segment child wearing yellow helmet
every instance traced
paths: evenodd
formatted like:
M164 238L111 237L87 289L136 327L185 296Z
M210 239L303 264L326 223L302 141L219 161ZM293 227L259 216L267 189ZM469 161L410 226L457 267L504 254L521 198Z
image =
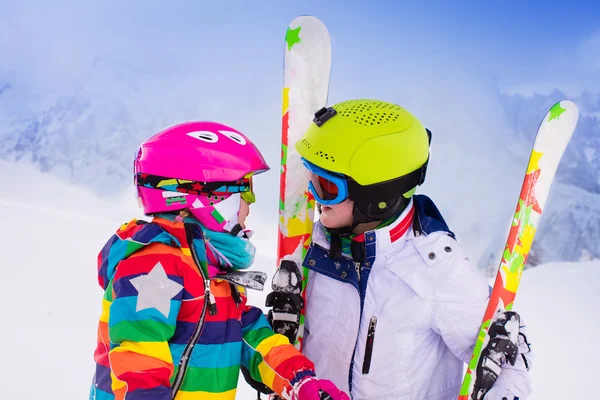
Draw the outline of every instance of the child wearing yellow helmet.
M296 147L309 174L309 188L319 205L320 215L314 228L312 242L303 263L310 270L306 292L303 352L315 363L316 371L356 399L448 400L457 398L462 381L464 364L469 362L489 296L489 285L486 279L469 260L431 199L423 195L415 195L416 188L424 182L428 163L431 134L410 112L395 104L381 101L360 99L347 101L317 111L311 125ZM524 325L511 323L519 319L518 314L505 313L495 322L492 340L487 345L480 375L486 400L523 400L529 395L531 382L529 370L532 357Z

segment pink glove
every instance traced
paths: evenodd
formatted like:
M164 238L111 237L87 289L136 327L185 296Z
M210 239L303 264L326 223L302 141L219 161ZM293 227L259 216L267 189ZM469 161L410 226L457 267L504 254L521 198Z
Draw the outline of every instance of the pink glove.
M349 396L336 387L330 380L321 380L311 377L298 383L294 391L293 400L350 400Z

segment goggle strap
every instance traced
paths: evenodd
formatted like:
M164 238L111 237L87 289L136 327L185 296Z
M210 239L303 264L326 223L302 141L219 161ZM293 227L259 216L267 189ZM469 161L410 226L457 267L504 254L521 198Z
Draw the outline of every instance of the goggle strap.
M418 169L413 171L406 175L386 182L363 186L351 179L348 180L348 189L350 198L355 201L370 201L375 197L383 199L393 197L397 197L399 193L403 194L420 185L424 182L428 161L423 166Z

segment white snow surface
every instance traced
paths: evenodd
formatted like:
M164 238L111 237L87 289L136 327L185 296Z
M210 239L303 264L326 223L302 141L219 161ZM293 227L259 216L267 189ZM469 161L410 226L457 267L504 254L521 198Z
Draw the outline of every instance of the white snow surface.
M0 380L3 384L2 397L8 399L72 400L86 398L94 369L93 354L102 293L96 279L96 257L101 247L120 224L140 215L131 191L116 199L101 199L91 192L40 172L31 166L0 161L3 185L0 191L0 205L4 212L2 235L0 239L3 257L2 281L4 301L0 303L3 327L0 331ZM529 337L535 349L533 400L589 397L589 386L585 382L594 382L596 361L600 358L600 348L594 344L600 324L595 316L600 305L600 292L597 288L600 277L600 260L585 262L547 264L525 270L515 307L528 325ZM261 215L251 215L250 223L256 231L258 251L254 269L268 272L265 292L250 291L250 303L263 307L274 269L276 223L265 224ZM244 383L242 377L237 399L255 399L255 392Z
M597 310L600 305L600 292L597 287L600 280L600 260L573 263L550 263L526 270L523 276L515 304L514 310L521 314L527 326L529 338L535 351L535 357L532 368L533 378L533 393L529 400L581 399L594 397L591 386L585 382L595 382L597 361L600 356L600 350L596 344L600 323L597 317Z

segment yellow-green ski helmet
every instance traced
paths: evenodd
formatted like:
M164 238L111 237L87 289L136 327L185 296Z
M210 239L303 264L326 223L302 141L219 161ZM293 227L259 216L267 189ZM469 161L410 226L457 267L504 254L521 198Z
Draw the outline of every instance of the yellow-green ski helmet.
M335 186L335 194L328 196L318 196L322 189L317 190L311 181L311 190L320 204L334 204L348 198L354 201L355 224L362 222L380 221L390 217L402 210L407 205L417 186L424 182L429 156L429 148L431 133L413 115L403 108L395 104L377 100L357 99L342 102L318 111L309 128L295 146L308 170L319 177L319 181L313 183L318 186L326 185Z

